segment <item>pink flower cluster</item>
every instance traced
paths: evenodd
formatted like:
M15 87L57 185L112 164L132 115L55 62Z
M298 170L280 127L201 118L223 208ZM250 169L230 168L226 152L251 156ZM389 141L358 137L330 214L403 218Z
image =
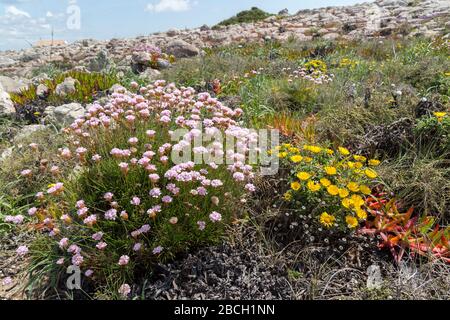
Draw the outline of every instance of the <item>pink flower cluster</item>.
M182 229L180 224L194 225L191 232L201 232L210 228L219 228L226 219L230 208L226 206L231 195L230 188L238 188L244 197L245 192L254 192L256 188L251 182L254 176L253 167L245 163L251 144L257 142L258 134L239 126L238 119L242 114L242 110L228 108L207 93L196 94L192 88L178 88L173 84L167 84L162 80L139 89L139 94L114 92L105 104L95 103L89 107L85 116L74 121L64 132L68 134L71 145L60 149L59 157L65 160L73 160L82 168L100 168L104 163L116 170L115 178L125 185L123 190L100 190L101 196L93 203L78 199L67 212L67 203L73 201L72 194L65 192L63 183L52 184L47 191L48 195L63 195L57 199L51 197L52 201L61 201L62 217L56 221L48 217L48 226L61 251L61 257L56 264L70 263L77 266L86 266L85 275L91 277L100 264L113 254L119 258L116 263L126 269L134 266L136 260L150 253L156 258L172 248L164 242L153 243L158 225L164 223L175 232ZM175 162L171 157L172 153L189 147L202 134L212 136L220 133L234 139L236 148L227 150L223 143L215 142L193 148L192 155L205 161L189 161ZM110 241L113 234L117 237L117 230L124 230L121 236L121 252L107 253L115 245ZM45 212L46 194L40 193L37 197L41 206L29 210L29 215L37 217L36 212ZM185 134L175 144L171 139L176 129L185 129ZM78 227L83 236L82 244L72 236ZM210 157L226 156L226 164L216 163ZM125 296L130 293L129 285L125 284L118 291ZM21 223L24 219L18 216L7 218L13 223ZM26 250L22 248L19 254L25 254ZM60 171L54 168L55 175Z
M303 79L314 83L315 84L319 85L328 83L332 82L334 78L333 74L329 75L320 71L321 70L316 70L311 72L306 69L302 67L298 67L298 68L293 70L290 68L283 68L282 71L283 72L288 74L288 81L291 82L298 79Z

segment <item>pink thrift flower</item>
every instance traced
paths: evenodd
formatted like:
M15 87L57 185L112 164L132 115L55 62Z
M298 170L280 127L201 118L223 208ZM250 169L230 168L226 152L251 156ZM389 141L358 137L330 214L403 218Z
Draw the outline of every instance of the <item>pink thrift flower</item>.
M161 190L158 188L154 188L150 190L149 195L154 198L159 198L161 195Z
M221 214L215 211L213 211L209 216L210 220L215 223L215 222L219 222L223 219L222 218Z
M85 272L85 276L87 277L91 277L93 275L94 271L90 269L89 269Z
M58 265L63 265L64 263L64 258L61 258L57 260L56 263Z
M250 192L254 192L256 191L256 187L252 184L246 184L245 187L246 190Z
M47 190L47 193L52 195L56 195L60 193L64 190L64 186L63 183L56 183Z
M76 245L70 245L68 249L67 248L67 252L73 254L77 254L81 252L81 248Z
M240 182L245 180L245 175L243 173L239 172L235 172L233 175L233 179Z
M121 211L120 216L123 220L128 220L128 213L125 211Z
M35 207L33 207L28 210L28 215L33 216L36 214L38 209Z
M59 243L59 247L62 249L67 247L69 243L69 239L68 238L64 238L60 240Z
M40 192L36 193L36 198L39 200L43 200L44 198L44 193L43 192Z
M32 175L32 171L30 169L26 169L20 172L21 176L26 177L30 177Z
M76 208L80 209L86 207L84 200L78 200L76 203Z
M141 250L142 246L142 244L140 243L136 243L135 245L134 243L133 250L133 251L137 251L136 252Z
M60 154L63 159L68 160L72 157L71 151L67 148L64 148L61 152Z
M206 225L207 224L203 221L198 221L197 224L200 231L203 231L205 229Z
M100 250L104 250L107 246L108 245L104 242L99 242L96 246L96 248Z
M90 208L84 207L80 208L78 211L77 209L77 214L79 217L83 217L86 216L89 209Z
M149 180L150 178L151 182L155 183L158 182L158 181L160 178L158 174L152 173L154 174L150 174L149 176Z
M24 219L25 218L21 215L11 216L9 215L4 217L4 221L7 223L12 223L18 225L22 223L23 223Z
M98 232L92 235L92 239L94 239L96 241L100 241L102 238L104 234L102 233L104 232Z
M77 254L72 257L72 264L76 266L80 266L83 263L84 259L82 255L78 254Z
M96 154L92 156L92 161L97 162L99 162L100 161L102 157L100 155Z
M133 137L129 139L128 142L130 145L137 145L138 141L138 138L134 137Z
M10 286L13 282L12 278L11 277L7 277L2 280L2 285L5 286Z
M20 246L16 251L16 252L18 255L23 257L24 256L29 252L29 250L27 246Z
M162 198L162 202L168 204L166 203L171 203L173 199L169 196L167 195L163 197Z
M93 226L97 221L97 216L94 214L89 216L83 220L84 223L89 226Z
M50 172L54 175L58 175L60 171L58 166L52 166L50 170Z
M128 297L128 296L131 292L131 288L128 284L124 284L119 288L118 292L121 296L125 298Z
M223 182L220 180L216 179L211 181L211 186L215 188L219 187L223 185Z
M124 255L120 257L118 264L122 266L124 266L128 264L130 259L127 255Z
M127 174L129 170L129 166L128 163L123 162L119 164L119 167L122 172L122 173Z
M29 144L29 147L34 151L36 151L38 148L38 144L36 143L33 143Z
M153 138L154 137L156 132L153 130L148 130L147 129L146 134L149 138Z
M170 224L174 225L178 223L178 218L177 217L173 217L169 219Z
M140 198L136 196L134 196L130 202L132 205L139 206L141 202Z
M108 192L104 194L104 199L107 201L112 201L113 197L113 194L110 192Z
M151 228L150 225L146 224L144 225L138 230L142 233L144 233L144 234L149 232Z
M154 255L160 254L162 252L163 248L164 247L158 246L154 248L152 252Z
M206 189L207 188L202 187L198 187L197 190L198 194L201 196L206 196L208 193Z
M108 220L115 221L117 217L117 210L115 209L111 209L105 212L105 219Z

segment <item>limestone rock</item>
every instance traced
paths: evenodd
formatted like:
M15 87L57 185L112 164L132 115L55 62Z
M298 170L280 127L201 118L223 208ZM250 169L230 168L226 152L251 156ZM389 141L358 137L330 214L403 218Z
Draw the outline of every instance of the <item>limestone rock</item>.
M183 40L174 40L168 43L166 50L168 54L172 54L173 55L177 58L182 58L191 57L199 55L200 51L198 48L190 44Z
M2 85L0 83L0 117L5 116L10 116L14 114L15 110L14 105L10 98L10 95L4 90Z
M36 124L34 125L28 125L23 127L14 138L14 142L17 143L30 138L34 135L40 132L47 130L47 127L44 125L40 125Z
M68 95L76 92L76 84L79 83L78 80L68 77L61 83L56 86L55 93L60 96L64 97Z
M81 117L85 114L85 110L81 104L77 103L71 103L55 107L50 106L46 108L44 112L46 122L55 123L62 126L67 126L74 122L77 118Z

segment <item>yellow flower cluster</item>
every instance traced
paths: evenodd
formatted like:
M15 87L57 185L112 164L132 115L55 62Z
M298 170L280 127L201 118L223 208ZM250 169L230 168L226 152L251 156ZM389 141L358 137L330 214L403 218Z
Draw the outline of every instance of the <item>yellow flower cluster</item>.
M351 68L355 68L359 63L358 61L352 60L348 58L344 58L340 61L339 66L342 68L348 67Z
M446 118L447 113L445 112L434 112L435 117L437 118L438 122L442 122L444 118L445 116Z
M312 211L317 211L317 208L324 208L318 216L319 223L328 228L338 225L342 225L352 229L356 228L360 221L364 221L368 217L365 205L365 197L371 194L370 184L379 176L374 168L380 164L379 160L367 158L361 155L353 154L345 147L339 147L335 150L315 145L305 145L301 147L294 147L290 144L284 144L277 147L272 153L276 150L279 157L293 167L293 175L289 191L285 193L284 198L288 202L295 198L301 198L302 202L309 204Z
M312 60L306 63L304 66L307 70L322 71L320 72L326 73L327 69L327 66L325 62L324 61L315 59L316 60Z

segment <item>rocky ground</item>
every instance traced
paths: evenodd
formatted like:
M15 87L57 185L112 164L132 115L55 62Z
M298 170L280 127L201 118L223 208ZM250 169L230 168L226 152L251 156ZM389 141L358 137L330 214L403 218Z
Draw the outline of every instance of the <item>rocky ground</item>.
M448 32L450 0L378 0L348 7L331 7L300 11L294 14L288 14L285 9L277 16L272 16L261 22L214 28L206 26L190 30L179 30L173 29L163 33L157 33L132 39L112 39L108 41L100 41L91 39L81 40L71 44L54 47L35 47L17 52L13 51L0 52L0 74L22 77L29 77L32 69L53 62L67 62L77 66L81 65L95 67L92 61L101 52L122 67L128 67L133 57L133 47L144 44L152 44L160 47L166 52L182 58L199 54L202 48L249 41L284 40L294 37L303 41L318 37L326 39L348 39L366 37L380 37L396 33L406 36L424 35L433 36Z

